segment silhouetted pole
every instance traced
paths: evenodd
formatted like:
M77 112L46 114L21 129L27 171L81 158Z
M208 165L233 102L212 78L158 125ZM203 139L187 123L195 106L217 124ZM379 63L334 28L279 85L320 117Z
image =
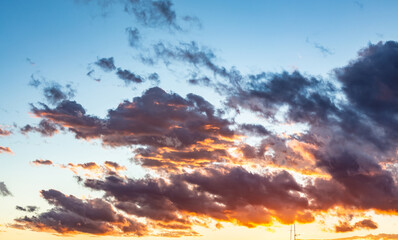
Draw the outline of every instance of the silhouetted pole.
M296 240L296 231L295 222L294 225L294 240Z

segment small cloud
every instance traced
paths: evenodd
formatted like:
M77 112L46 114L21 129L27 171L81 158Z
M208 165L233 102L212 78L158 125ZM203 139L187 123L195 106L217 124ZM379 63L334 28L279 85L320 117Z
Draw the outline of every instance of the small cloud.
M4 182L0 182L0 196L12 196L11 192L10 192Z
M27 212L34 212L39 208L36 206L28 206L24 207L20 206L16 206L16 210Z
M53 162L50 160L46 160L38 159L34 161L32 161L32 165L33 164L37 166L42 165L53 165Z
M96 61L95 64L100 67L103 71L108 72L112 71L116 69L116 67L114 63L114 58L112 57L108 57L110 58L102 58Z
M364 8L364 4L357 0L352 2L355 3L353 4L359 8L359 9L363 10Z
M32 74L30 78L32 79L29 81L29 85L34 87L36 88L40 86L42 82L42 81L37 78Z
M12 132L1 128L1 125L0 127L0 136L9 136Z
M9 147L4 147L0 146L0 153L6 153L13 154L13 153Z
M130 46L135 48L136 47L139 45L139 42L141 38L139 30L136 28L132 29L134 28L128 27L130 28L126 28L126 31L128 35L128 39L129 43Z
M34 65L36 65L35 62L33 62L30 58L26 58L26 60L29 64Z
M325 57L329 55L333 55L334 53L331 49L324 46L317 42L313 42L309 40L309 37L308 39L307 37L306 42L311 45L315 48L319 50Z
M126 84L130 84L132 82L136 83L140 83L144 81L143 80L141 76L135 74L128 70L123 70L120 68L119 67L116 73L119 78L123 80Z

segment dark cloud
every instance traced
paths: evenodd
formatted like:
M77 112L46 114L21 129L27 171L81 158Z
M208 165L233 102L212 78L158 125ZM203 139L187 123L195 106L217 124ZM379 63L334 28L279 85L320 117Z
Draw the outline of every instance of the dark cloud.
M10 192L4 182L0 182L0 196L12 196L11 192Z
M141 76L137 75L130 71L125 69L125 70L118 68L116 74L119 78L123 80L126 84L127 85L131 83L142 83L144 80Z
M46 81L42 76L41 79L35 77L32 73L31 77L31 81L30 79L29 85L34 87L37 88L42 87L43 94L48 103L52 104L56 104L64 100L70 99L74 97L76 92L76 90L70 85L72 84L67 84L64 86L56 82L52 81Z
M283 172L272 174L266 176L248 172L242 168L235 168L231 169L208 169L204 172L195 172L191 174L184 174L172 175L169 180L148 178L139 180L117 178L112 176L102 180L89 179L85 181L85 186L93 189L105 191L107 197L115 197L116 207L131 214L160 221L168 222L173 221L187 224L191 224L186 213L232 222L251 227L258 225L273 222L272 217L276 217L280 222L290 223L297 219L305 222L304 217L309 204L305 198L301 197L299 193L303 190L290 174ZM314 221L313 217L308 217L309 222Z
M16 206L16 210L17 210L25 212L34 212L39 209L38 208L37 206L28 206L24 207L20 206Z
M124 217L116 212L109 203L101 199L94 199L84 201L73 196L74 195L67 196L56 190L43 191L40 193L50 204L56 206L48 211L32 217L26 217L15 219L16 223L11 226L13 227L23 229L39 230L44 231L54 231L62 234L73 233L87 233L97 235L118 235L141 236L147 232L146 226L133 219Z
M36 127L28 124L23 127L20 129L21 133L25 134L31 132L37 132L41 134L43 136L52 136L58 132L60 130L58 129L63 129L62 127L58 125L44 119L40 121L40 122Z
M340 222L338 223L340 224L335 226L335 231L338 232L351 232L355 230L362 229L377 229L378 227L378 226L375 222L370 219L365 219L360 221L359 221L354 224L353 225L348 222Z
M205 77L198 77L200 78L194 77L189 79L188 81L190 84L197 85L209 86L211 81L208 77L204 76Z
M396 139L398 135L396 127L398 120L394 117L398 112L398 82L396 77L398 73L398 42L389 41L384 43L380 42L376 45L371 44L366 48L359 52L359 58L351 63L347 66L336 70L337 77L343 86L342 88L350 103L354 106L356 111L359 111L381 126L385 130L387 135Z
M295 122L307 122L311 124L315 123L328 121L329 116L339 111L330 96L334 91L333 87L325 84L319 79L312 77L306 77L296 71L290 74L286 72L279 74L261 74L251 78L241 89L234 90L234 92L230 92L230 96L228 100L228 106L237 109L240 107L247 109L259 114L264 117L274 119L276 114L281 107L288 105L287 120Z
M75 93L75 90L68 83L65 87L65 89L63 89L63 87L57 83L51 83L51 84L43 89L43 92L45 97L48 102L52 104L56 104L64 100L66 100L74 97Z
M100 67L103 71L108 72L112 71L116 69L116 67L114 63L114 58L112 57L108 57L110 58L104 58L98 59L95 63L96 65Z
M364 8L364 4L362 2L358 1L353 1L354 5L358 7L359 9L363 10Z
M133 28L129 27L131 28L126 28L126 32L128 35L128 41L130 46L135 48L136 47L138 46L141 38L139 30L137 28Z
M58 126L71 126L67 128L71 131L75 133L77 138L84 138L97 137L101 134L104 127L103 121L100 119L86 114L85 109L79 104L74 101L66 100L57 105L54 109L49 108L48 106L42 103L40 104L42 108L37 108L36 106L32 106L32 111L36 116L45 118L45 120L49 122Z
M245 133L250 135L261 136L265 136L270 134L271 132L267 130L264 126L257 124L241 124L239 127L239 129Z

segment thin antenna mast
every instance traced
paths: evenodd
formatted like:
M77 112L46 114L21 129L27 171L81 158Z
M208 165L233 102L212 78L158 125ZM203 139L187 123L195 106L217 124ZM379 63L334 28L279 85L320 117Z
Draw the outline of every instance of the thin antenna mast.
M294 225L294 240L296 240L296 231L295 222Z

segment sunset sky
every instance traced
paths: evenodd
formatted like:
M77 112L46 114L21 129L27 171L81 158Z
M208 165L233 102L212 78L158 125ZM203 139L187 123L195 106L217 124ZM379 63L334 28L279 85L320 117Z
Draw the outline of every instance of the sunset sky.
M280 240L289 239L291 224L296 224L298 239L353 239L390 240L398 238L398 2L354 0L307 1L135 0L1 0L0 7L0 240L111 239L227 239Z

